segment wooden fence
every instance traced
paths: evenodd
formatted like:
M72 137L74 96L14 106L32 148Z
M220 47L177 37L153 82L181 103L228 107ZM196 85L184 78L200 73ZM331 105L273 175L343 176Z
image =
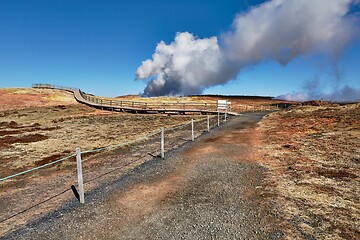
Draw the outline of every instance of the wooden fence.
M105 110L120 111L125 111L137 113L178 113L182 114L189 113L216 114L219 112L218 105L215 101L213 102L150 102L133 101L114 99L103 98L82 92L80 89L54 85L48 84L33 84L32 87L35 88L44 88L64 90L73 92L75 97L77 101L88 105L93 107L100 108ZM219 111L223 114L226 112L231 115L239 115L236 113L232 113L229 104L229 108L225 111Z

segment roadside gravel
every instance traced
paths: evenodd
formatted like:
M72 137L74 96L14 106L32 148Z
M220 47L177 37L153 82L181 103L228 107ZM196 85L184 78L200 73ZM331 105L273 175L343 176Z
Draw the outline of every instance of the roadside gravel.
M5 236L4 239L154 239L281 239L284 234L278 226L275 206L271 203L270 194L264 190L267 184L265 180L266 170L257 163L258 156L256 150L260 143L252 132L256 125L266 113L247 113L235 118L208 134L204 134L193 143L188 143L166 155L165 159L156 158L141 165L114 182L105 184L101 187L86 194L86 204L80 206L75 199L69 202L61 208L39 219L32 221L22 228Z

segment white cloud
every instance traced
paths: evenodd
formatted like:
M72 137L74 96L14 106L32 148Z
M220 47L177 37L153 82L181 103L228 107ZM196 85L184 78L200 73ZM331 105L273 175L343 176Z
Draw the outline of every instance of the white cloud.
M144 92L145 95L188 94L196 94L201 93L202 89L207 86L213 84L217 81L214 77L219 71L222 57L216 37L199 39L187 32L177 33L174 41L168 45L161 41L157 46L151 60L144 61L141 66L137 69L136 74L137 78L141 79L146 78L150 78L148 85Z
M234 20L232 30L222 35L223 45L219 45L217 37L200 39L187 32L177 33L173 42L168 44L161 41L157 46L152 58L143 62L136 72L137 79L142 79L148 83L143 95L153 96L158 95L198 94L208 87L223 84L232 79L245 67L262 61L271 59L285 65L297 56L311 52L321 52L332 58L336 59L344 46L352 36L355 28L354 19L347 16L351 4L359 1L357 0L327 0L272 0L251 9L245 13L239 13Z

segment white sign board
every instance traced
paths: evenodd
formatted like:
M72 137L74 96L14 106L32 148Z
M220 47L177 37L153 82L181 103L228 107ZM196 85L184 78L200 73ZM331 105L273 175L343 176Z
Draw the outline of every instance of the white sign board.
M227 102L227 100L218 100L217 103L217 109L218 111L222 110L226 110L225 111L229 109L230 107L231 102Z

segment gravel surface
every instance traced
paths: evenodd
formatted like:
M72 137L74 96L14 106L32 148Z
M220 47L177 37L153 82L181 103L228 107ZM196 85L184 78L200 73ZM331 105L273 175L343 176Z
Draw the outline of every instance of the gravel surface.
M156 158L141 165L114 182L105 184L99 188L85 194L86 204L81 205L75 200L69 202L61 208L39 219L32 221L22 228L5 236L4 239L161 239L281 239L284 235L278 224L274 208L270 203L269 195L264 189L267 184L265 180L266 170L256 162L256 149L259 140L250 132L266 113L248 113L234 119L208 134L204 134L193 143L188 143L166 155L165 159Z

